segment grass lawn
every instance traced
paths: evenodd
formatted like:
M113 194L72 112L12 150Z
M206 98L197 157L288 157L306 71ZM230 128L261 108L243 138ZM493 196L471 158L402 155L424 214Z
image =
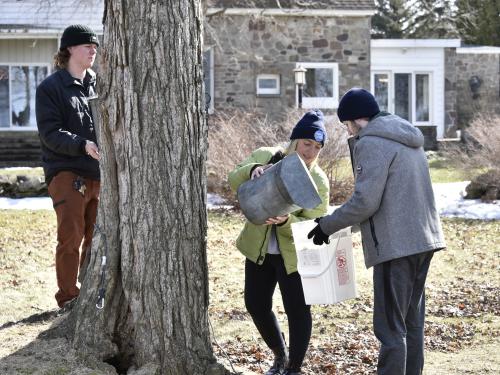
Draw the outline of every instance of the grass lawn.
M440 156L434 153L428 155L429 168L431 179L433 183L444 183L464 181L469 181L478 175L487 171L486 169L466 170L462 169L450 160L453 156L447 154Z
M425 374L500 374L500 359L497 354L500 349L500 221L487 222L456 220L442 220L449 249L436 254L429 274L427 291L428 299L426 332L427 358ZM265 347L245 310L243 299L243 258L235 248L234 243L244 220L240 214L229 212L209 212L208 252L210 291L210 317L214 332L214 350L219 360L229 366L228 359L240 369L261 373L271 364L271 354ZM56 308L53 293L56 289L53 256L55 244L55 216L52 211L12 211L0 211L0 325ZM372 298L371 293L371 270L364 269L359 235L354 235L357 278L359 298L339 304L328 306L313 306L313 335L304 368L304 374L372 374L375 368L378 345L371 331ZM0 374L111 374L108 368L82 368L71 350L67 350L67 343L36 340L37 334L50 326L50 322L33 324L17 324L0 330ZM277 315L286 332L285 316L278 292L275 302Z
M431 179L433 183L441 183L456 182L470 180L471 178L470 174L456 168L450 168L449 161L444 158L436 158L429 160L429 168Z

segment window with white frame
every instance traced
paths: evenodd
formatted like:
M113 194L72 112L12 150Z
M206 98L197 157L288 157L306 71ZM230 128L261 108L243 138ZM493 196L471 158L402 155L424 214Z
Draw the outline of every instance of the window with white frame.
M295 67L301 66L307 70L305 74L305 84L303 87L303 91L302 108L337 108L338 106L339 95L338 80L338 63L318 63L298 62Z
M9 65L0 63L0 128L5 129L13 129L36 128L35 105L35 95L37 86L46 78L49 73L49 65L35 65L15 64Z
M399 116L411 122L412 120L412 113L411 109L412 97L412 77L411 73L394 73L394 113Z
M415 122L430 122L430 74L419 74L415 74Z
M256 82L256 89L257 95L280 95L280 76L277 74L258 74Z
M417 125L429 125L432 121L432 74L427 72L372 72L372 91L381 109L395 114Z
M372 90L379 106L380 110L385 111L389 111L389 73L374 73L373 78L374 89Z
M214 109L214 67L213 48L210 48L203 52L203 66L204 88L204 99L205 103L208 103L208 108L209 113L212 113Z

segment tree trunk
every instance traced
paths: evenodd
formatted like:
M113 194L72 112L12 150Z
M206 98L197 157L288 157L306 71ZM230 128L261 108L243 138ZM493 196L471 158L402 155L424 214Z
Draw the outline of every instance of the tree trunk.
M114 1L106 0L104 43L99 50L101 62L98 76L100 93L98 137L101 154L101 190L99 211L89 267L78 302L69 319L74 329L73 345L84 355L90 355L114 365L121 374L132 368L148 369L147 373L174 374L204 374L217 368L211 346L208 317L208 282L206 252L206 234L207 230L205 164L207 149L207 130L202 111L202 18L199 0L144 1L134 0ZM101 258L107 251L107 269L105 277L106 297L103 310L96 309L97 291L100 286Z

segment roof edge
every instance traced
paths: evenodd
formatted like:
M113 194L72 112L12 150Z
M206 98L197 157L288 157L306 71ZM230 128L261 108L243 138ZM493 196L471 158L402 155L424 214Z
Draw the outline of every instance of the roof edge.
M370 43L371 43L371 47L392 48L404 48L427 47L456 48L460 47L461 43L461 39L372 39Z
M456 53L459 54L500 54L500 47L494 46L476 46L472 47L465 47L457 48Z
M377 13L375 9L358 10L346 9L303 9L281 8L225 8L211 7L207 9L206 15L211 16L216 14L233 15L250 15L273 16L291 16L296 17L305 16L322 17L336 17L340 16L353 17L358 17L371 16Z

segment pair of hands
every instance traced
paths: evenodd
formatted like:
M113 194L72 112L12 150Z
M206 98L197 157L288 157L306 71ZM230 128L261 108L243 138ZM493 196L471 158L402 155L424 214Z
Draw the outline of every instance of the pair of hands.
M316 218L315 221L317 224L308 234L307 238L312 239L314 244L317 245L330 244L329 235L325 234L321 228L319 224L320 218ZM283 223L288 220L289 215L284 215L286 216L281 216L269 218L266 220L265 224L270 225L278 225Z
M320 227L319 222L321 218L317 218L314 222L318 223L315 228L308 233L308 239L313 239L313 243L317 245L321 245L325 243L329 245L329 236L324 233ZM280 225L288 220L289 215L283 215L285 216L280 216L268 218L265 223L267 225ZM251 179L259 178L261 176L266 172L264 171L274 164L266 164L268 165L259 166L254 169L251 174Z
M319 224L320 218L316 218L315 221L317 224L308 234L307 238L312 239L314 244L317 245L330 244L329 235L325 234L321 228ZM266 220L265 224L270 225L278 225L283 223L288 220L289 214L284 216L273 217Z
M268 225L279 225L287 221L289 216L288 213L287 215L281 216L271 217L266 220L265 224ZM251 178L252 180L258 178L264 174L266 169L267 169L273 165L274 164L268 164L266 165L255 167L251 174Z
M86 154L93 158L93 159L100 160L100 156L98 147L94 142L87 140L85 146L85 150Z

